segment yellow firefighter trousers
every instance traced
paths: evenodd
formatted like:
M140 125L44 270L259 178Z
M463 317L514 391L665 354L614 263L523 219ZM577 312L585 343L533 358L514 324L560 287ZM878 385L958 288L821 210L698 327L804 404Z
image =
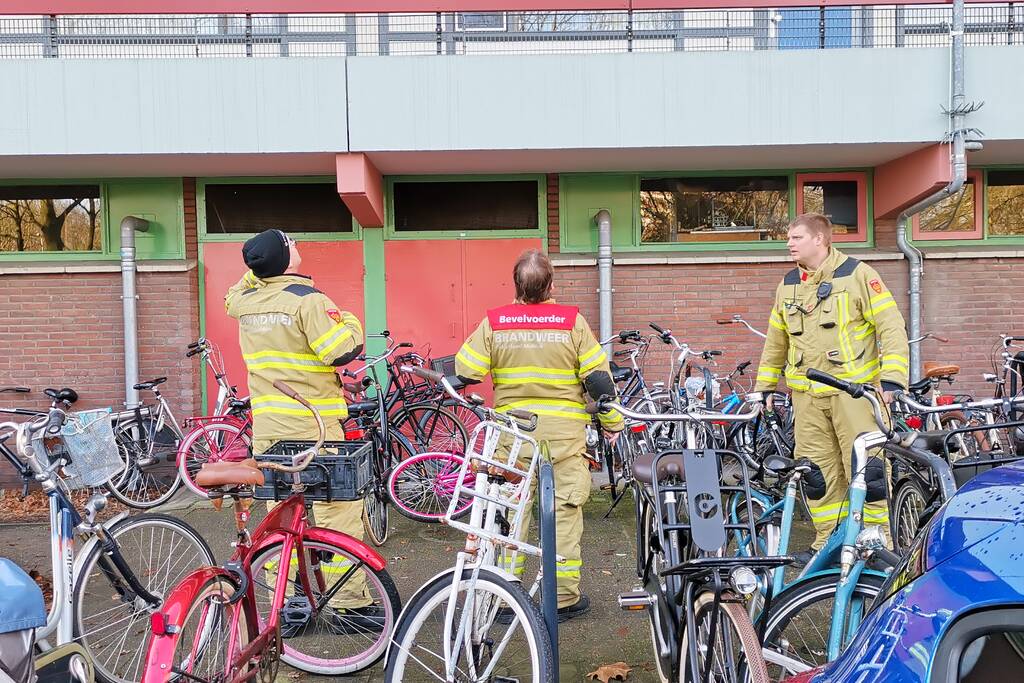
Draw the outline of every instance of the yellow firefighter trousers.
M581 597L580 584L582 564L581 543L583 532L583 505L590 498L591 478L587 461L584 455L586 448L585 435L581 432L579 436L567 439L556 439L548 441L552 461L555 490L555 517L557 553L566 559L556 564L558 608L568 607L577 603ZM526 554L506 552L498 565L520 578L525 570ZM529 529L532 520L533 508L537 503L536 476L531 505L527 509L522 528ZM529 463L528 445L524 445L522 459L527 459L524 465Z
M858 434L878 430L869 402L863 399L855 399L844 393L827 396L813 396L808 392L793 391L792 395L795 414L796 457L806 457L822 469L826 486L825 496L820 499L807 499L816 533L813 549L820 549L839 521L847 516L847 494L851 478L853 443ZM864 505L864 523L882 525L883 535L888 538L888 507L885 500Z
M364 533L362 519L363 501L349 501L332 503L314 502L312 508L314 524L318 526L340 531L362 541ZM366 589L365 570L360 570L350 578L329 604L336 608L354 608L367 606L373 601ZM341 556L336 556L329 562L321 561L321 567L327 587L331 585L349 570L352 564L349 560ZM344 440L344 434L339 423L327 424L327 440L332 441ZM265 452L280 439L255 439L252 446L254 454ZM292 569L290 575L298 569L298 560L294 551L291 560ZM276 574L268 567L268 579L275 581ZM268 512L278 503L267 502ZM291 586L285 594L291 596L294 591Z

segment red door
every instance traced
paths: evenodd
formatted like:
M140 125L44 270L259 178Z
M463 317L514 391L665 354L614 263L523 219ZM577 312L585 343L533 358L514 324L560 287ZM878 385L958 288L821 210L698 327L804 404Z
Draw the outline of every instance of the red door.
M541 248L540 239L512 239L387 241L385 245L387 296L387 318L390 330L397 341L413 341L420 353L434 358L454 354L483 318L487 309L511 302L514 298L512 268L520 253L527 248ZM490 384L486 382L476 390L489 401L491 397Z
M222 300L227 289L238 281L246 271L241 255L241 245L237 243L210 243L202 244L203 251L205 322L205 336L216 344L223 353L229 381L238 387L243 394L248 393L245 367L238 344L237 322L226 314ZM339 242L303 242L299 244L303 273L312 277L316 287L327 294L338 306L353 313L362 321L364 314L363 282L364 274L362 243L357 241ZM212 402L216 397L215 389L208 389L208 409L212 408Z

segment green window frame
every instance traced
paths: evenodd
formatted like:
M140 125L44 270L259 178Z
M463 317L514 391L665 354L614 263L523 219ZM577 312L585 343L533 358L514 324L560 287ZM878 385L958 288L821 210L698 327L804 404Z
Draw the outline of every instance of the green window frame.
M389 176L385 178L385 237L389 240L413 240L436 239L441 240L464 239L540 238L546 240L548 227L547 206L547 180L545 174L508 174L504 175L493 175ZM429 230L397 231L395 223L395 214L394 187L396 183L439 182L487 182L520 181L534 181L537 186L538 227L534 229L499 229L462 231L456 230L433 231Z
M588 173L560 175L560 237L561 251L567 253L591 253L597 248L583 248L579 243L579 236L570 234L570 221L579 221L580 217L565 215L572 199L567 194L566 187L573 180L621 178L630 185L632 213L627 220L613 212L612 218L614 251L621 253L751 251L757 250L776 251L786 248L786 240L757 240L726 242L678 242L672 243L642 242L640 194L641 178L690 178L764 176L779 176L788 179L788 211L790 221L797 216L799 181L807 177L821 180L833 175L838 179L863 178L863 196L857 199L865 205L860 207L866 215L866 227L842 241L842 248L869 248L874 246L873 193L873 176L871 168L831 168L826 169L748 169L721 171L666 171L631 173ZM570 182L562 182L567 177Z
M0 186L58 186L87 185L98 186L101 201L100 214L102 241L101 249L93 251L42 251L0 252L0 262L36 262L47 261L74 262L115 261L120 259L120 220L126 215L135 215L150 220L157 228L147 233L139 233L136 240L137 256L140 260L184 259L185 255L184 236L184 205L182 179L177 177L167 178L109 178L5 179L0 182Z
M258 233L238 233L224 234L207 232L206 188L211 185L254 185L259 184L276 185L299 184L325 184L337 188L337 179L333 176L288 176L284 177L262 176L242 176L238 177L209 177L196 179L196 207L199 241L204 242L244 242ZM351 232L288 232L289 236L298 241L324 242L329 241L356 241L362 239L362 228L353 216Z
M911 242L916 245L926 247L982 246L989 247L1002 245L1016 247L1024 243L1024 234L1005 236L990 234L990 223L989 174L994 171L1017 171L1024 172L1024 165L1016 164L1012 165L972 166L968 168L968 182L973 176L980 176L980 181L976 184L980 187L981 201L981 225L976 236L953 239L920 239L912 236Z

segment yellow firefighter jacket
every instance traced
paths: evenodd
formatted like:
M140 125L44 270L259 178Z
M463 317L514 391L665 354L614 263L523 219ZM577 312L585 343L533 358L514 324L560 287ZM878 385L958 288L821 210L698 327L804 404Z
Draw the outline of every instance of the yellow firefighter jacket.
M287 275L258 279L250 272L226 294L225 301L228 314L239 321L239 341L247 368L254 423L253 434L255 439L307 439L317 437L316 423L311 413L297 402L279 393L273 386L274 381L283 380L316 407L328 425L348 417L340 380L332 363L351 352L363 343L363 331L357 317L339 309L325 294L314 288L311 278L299 275Z
M591 418L585 411L583 380L596 371L610 372L609 359L576 307L558 305L550 300L541 304L513 304L490 310L456 355L456 374L467 379L482 380L489 372L493 378L495 407L499 410L522 409L538 414L538 429L531 435L538 440L575 438L581 435ZM622 430L624 423L620 415L612 410L600 415L602 426L610 431Z
M773 390L783 375L792 391L808 391L815 396L836 394L836 390L806 378L807 368L814 368L853 382L864 383L892 382L906 388L908 382L909 350L905 324L892 295L875 270L866 264L843 254L833 247L824 263L813 273L798 267L789 272L777 289L774 305L770 314L767 337L757 376L755 391Z

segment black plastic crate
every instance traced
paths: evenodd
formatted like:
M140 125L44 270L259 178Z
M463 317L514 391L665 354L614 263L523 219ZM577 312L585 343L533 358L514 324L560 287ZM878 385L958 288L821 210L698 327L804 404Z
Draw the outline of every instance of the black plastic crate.
M328 502L361 500L370 486L372 477L371 462L372 443L359 441L339 442L325 442L323 446L324 452L314 457L304 471L300 472L301 480L306 486L304 494L306 500ZM255 488L254 499L282 501L292 494L293 474L271 470L264 470L265 484ZM273 445L267 453L254 456L258 462L272 462L291 465L293 456L308 448L314 442L304 441L280 441Z

